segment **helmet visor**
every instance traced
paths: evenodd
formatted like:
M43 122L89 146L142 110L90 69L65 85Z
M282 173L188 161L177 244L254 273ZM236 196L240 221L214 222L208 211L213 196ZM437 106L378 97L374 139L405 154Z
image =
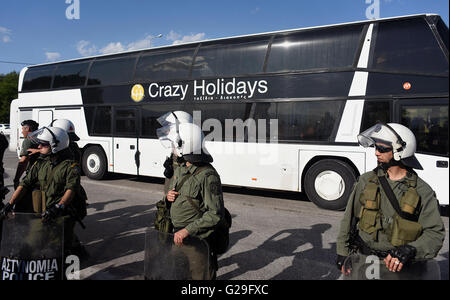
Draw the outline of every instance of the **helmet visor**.
M36 130L31 133L28 134L27 138L31 140L32 142L33 143L37 145L40 144L47 145L45 144L50 144L50 141L45 140L41 139L39 139L39 135L40 137L43 133L45 129L46 128L43 128Z
M376 143L382 144L388 147L391 147L395 149L400 149L402 146L402 141L395 132L389 127L383 124L379 123L366 130L358 135L358 140L360 145L366 148L369 147L374 147Z
M170 149L174 148L174 144L175 146L179 139L179 137L177 132L176 125L171 125L165 126L158 129L157 130L157 136L164 148Z
M172 121L176 120L176 119L175 115L171 112L168 112L158 118L157 120L159 124L164 127L167 126L169 126L175 123Z

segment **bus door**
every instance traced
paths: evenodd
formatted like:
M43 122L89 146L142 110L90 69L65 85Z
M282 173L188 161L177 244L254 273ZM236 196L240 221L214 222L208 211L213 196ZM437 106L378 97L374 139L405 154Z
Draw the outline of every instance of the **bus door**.
M38 119L39 127L48 126L52 123L53 119L53 111L51 110L39 110L38 115Z
M399 122L412 130L416 137L417 145L416 156L424 170L416 170L419 176L430 185L435 192L438 199L441 205L449 205L449 157L448 123L449 119L448 110L448 98L430 98L425 99L397 100L396 116L400 118Z
M134 175L138 175L138 170L140 163L140 154L138 150L138 125L139 119L137 107L126 106L124 107L114 107L114 130L113 145L114 149L113 151L114 157L113 155L114 172Z

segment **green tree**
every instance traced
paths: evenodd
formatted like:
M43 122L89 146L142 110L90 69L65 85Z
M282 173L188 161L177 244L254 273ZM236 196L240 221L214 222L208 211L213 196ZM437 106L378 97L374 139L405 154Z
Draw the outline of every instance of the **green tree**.
M18 86L19 74L15 72L10 73L5 75L0 75L0 123L9 123L10 109L10 105L12 100L17 98L18 94L17 90Z

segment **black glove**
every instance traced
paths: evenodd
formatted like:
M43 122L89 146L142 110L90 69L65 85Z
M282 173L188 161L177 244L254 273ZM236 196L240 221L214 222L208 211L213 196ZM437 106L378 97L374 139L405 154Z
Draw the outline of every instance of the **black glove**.
M6 205L0 204L3 206L1 210L0 211L0 220L1 220L5 219L8 215L9 213L13 211L13 205L12 205L8 202L7 201Z
M336 260L336 264L339 271L341 271L345 261L347 257L345 256L337 255Z
M390 257L396 258L404 265L405 265L409 262L415 258L417 251L415 247L408 245L403 245L388 251L388 253L392 256Z
M45 223L49 223L53 221L64 213L64 206L62 205L56 204L49 209L45 211L42 215L42 222Z
M164 172L164 176L169 179L172 178L172 177L174 173L173 165L173 161L171 157L167 157L163 165L165 169Z

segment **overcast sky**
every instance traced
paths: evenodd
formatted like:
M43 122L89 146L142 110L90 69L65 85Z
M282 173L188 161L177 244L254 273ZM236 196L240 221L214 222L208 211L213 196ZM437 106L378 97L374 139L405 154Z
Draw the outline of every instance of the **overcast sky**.
M25 64L4 63L9 62L35 64L138 49L209 39L235 36L281 30L365 20L376 12L374 1L379 1L379 14L380 18L423 13L435 13L441 15L447 26L449 22L449 0L443 0L291 0L227 0L221 1L209 0L159 1L129 0L125 1L109 0L47 0L43 1L29 0L0 0L0 74L15 70L19 71Z

